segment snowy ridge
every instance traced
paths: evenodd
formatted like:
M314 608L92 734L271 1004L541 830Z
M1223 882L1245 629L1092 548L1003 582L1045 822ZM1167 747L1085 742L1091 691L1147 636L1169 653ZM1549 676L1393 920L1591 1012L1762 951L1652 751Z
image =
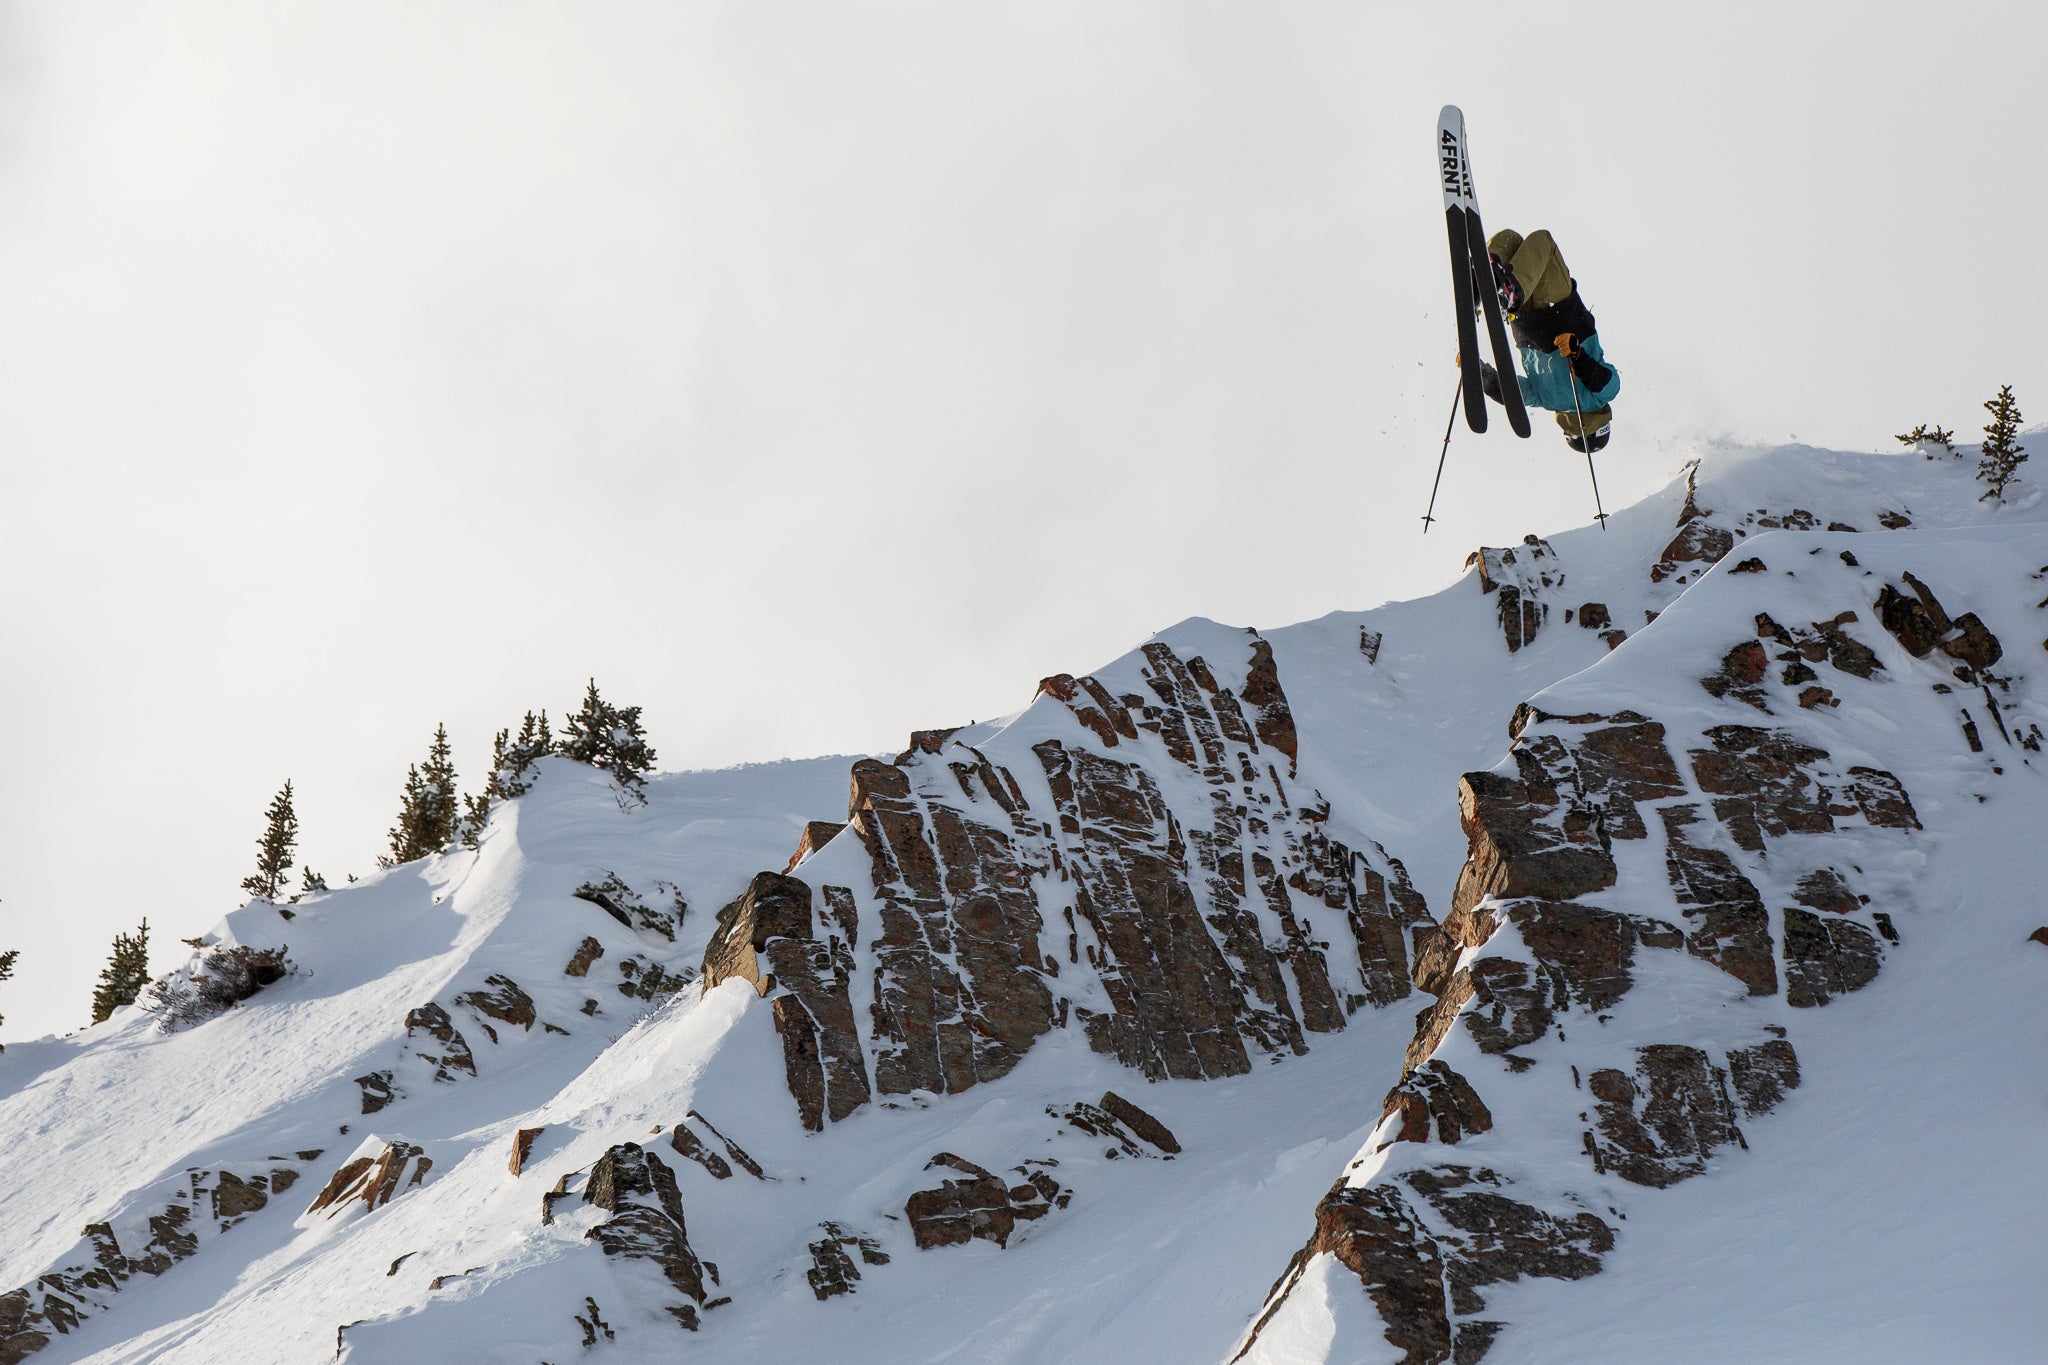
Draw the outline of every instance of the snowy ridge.
M551 761L534 791L498 812L480 850L424 860L279 912L257 905L228 917L220 941L288 951L301 970L220 1018L166 1037L138 1010L77 1039L12 1047L0 1060L0 1123L15 1134L0 1211L1 1361L565 1359L589 1349L613 1358L1069 1361L1627 1359L1677 1339L1639 1310L1647 1294L1713 1359L2008 1358L2044 1324L2012 1273L1967 1274L1939 1257L2048 1182L1994 1156L2037 1121L2013 1076L2043 1018L2032 931L2043 855L2008 833L2040 823L2048 531L1982 505L1960 463L1789 448L1728 457L1597 528L1475 553L1470 576L1438 596L1259 633L1188 621L1086 678L1052 677L1015 717L917 737L895 761L833 759L659 778L636 810L587 769ZM1936 1188L1866 1134L1898 1114L1923 1133L1966 1107L1977 1116ZM128 1271L115 1286L38 1280L114 1256L80 1229L100 1221ZM167 1209L192 1248L144 1265ZM1887 1189L1877 1215L1848 1198Z

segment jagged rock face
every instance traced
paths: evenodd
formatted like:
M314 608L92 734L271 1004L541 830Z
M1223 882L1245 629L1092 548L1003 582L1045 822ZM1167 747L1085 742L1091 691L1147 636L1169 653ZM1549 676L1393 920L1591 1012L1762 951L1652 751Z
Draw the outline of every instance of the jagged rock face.
M1522 547L1510 549L1481 548L1466 559L1467 567L1476 567L1482 593L1494 595L1499 623L1509 652L1516 652L1534 638L1548 617L1550 608L1544 591L1564 583L1565 575L1548 543L1533 535L1525 537ZM1597 616L1597 625L1608 625L1606 607L1587 603L1584 613ZM1596 621L1586 620L1590 629Z
M1107 1156L1171 1158L1182 1150L1178 1141L1167 1127L1148 1112L1114 1092L1106 1092L1097 1103L1078 1102L1062 1106L1047 1106L1047 1114L1066 1126L1094 1137L1109 1140L1117 1145L1104 1151Z
M1454 1146L1494 1126L1483 1073L1460 1074L1435 1054L1455 1028L1514 1073L1541 1067L1582 1030L1597 1031L1635 986L1645 954L1681 951L1728 974L1747 998L1783 995L1792 1006L1818 1006L1875 978L1893 924L1858 891L1861 870L1814 862L1810 837L1850 827L1908 832L1920 826L1909 795L1893 773L1837 760L1789 731L1739 724L1707 725L1677 760L1666 725L1637 713L1555 715L1524 706L1510 727L1518 742L1505 769L1465 776L1460 803L1470 851L1444 925L1421 936L1415 979L1440 998L1421 1015L1401 1082L1388 1096L1371 1154L1385 1163L1400 1142ZM1479 1286L1510 1274L1574 1276L1592 1272L1613 1236L1543 1177L1544 1194L1519 1193L1514 1170L1471 1171L1437 1164L1341 1182L1318 1210L1317 1227L1265 1314L1278 1313L1307 1259L1327 1252L1359 1276L1406 1361L1478 1361L1499 1325L1481 1320ZM1794 1045L1774 1026L1754 1043L1716 1051L1679 1038L1636 1047L1630 1069L1599 1063L1585 1076L1552 1060L1542 1072L1584 1118L1585 1171L1658 1189L1702 1173L1720 1150L1747 1147L1740 1123L1777 1105L1800 1081ZM1860 679L1881 673L1842 615L1805 633L1759 618L1759 637L1783 644L1798 663L1841 660ZM1754 640L1732 652L1706 690L1726 702L1771 711L1770 656ZM1676 922L1615 908L1626 904L1676 907ZM1792 904L1771 904L1760 884L1794 887ZM1664 885L1630 883L1661 864ZM1450 1243L1429 1230L1449 1224L1464 1236ZM1648 841L1650 858L1621 847Z
M1031 883L1027 830L1014 820L1024 804L1012 778L983 759L957 765L960 807L917 791L906 768L868 760L853 771L852 817L870 853L880 917L870 944L877 962L870 1016L877 1045L874 1074L879 1091L952 1093L1005 1074L1056 1020L1039 945L1042 922ZM995 818L976 818L973 807L986 803Z
M421 1184L435 1163L416 1145L401 1140L388 1143L377 1155L354 1158L338 1169L307 1211L308 1215L325 1211L331 1219L360 1202L366 1211L374 1211L387 1203L402 1187L408 1189Z
M545 1127L519 1128L515 1133L508 1165L508 1172L516 1177L522 1174L525 1163L530 1157L535 1140L545 1131Z
M806 1128L821 1130L827 1117L841 1120L870 1099L871 1090L849 994L852 961L845 942L835 933L821 939L814 934L811 887L794 877L766 872L759 874L742 897L719 913L718 927L706 951L703 976L706 991L735 975L751 982L762 995L775 994L771 1014L784 1048L786 1078Z
M705 963L706 988L737 974L772 997L791 1090L808 1127L845 1117L873 1094L955 1093L1005 1074L1052 1028L1079 1027L1092 1047L1156 1079L1242 1075L1257 1055L1302 1052L1307 1034L1341 1030L1351 1012L1408 994L1410 932L1430 917L1401 864L1379 847L1354 851L1325 832L1326 805L1290 790L1298 739L1270 645L1252 636L1239 691L1223 686L1208 663L1155 642L1143 650L1142 692L1115 693L1101 679L1058 676L1041 683L1040 706L1065 708L1083 737L1043 740L1012 755L985 754L942 731L920 732L894 764L866 759L853 768L849 820L869 858L873 922L852 890L766 873L722 916ZM1358 966L1339 979L1317 937L1343 930ZM864 1003L870 1023L865 1057L853 1013ZM855 980L857 952L873 961L871 979Z
M1610 1068L1594 1071L1585 1083L1596 1102L1596 1125L1585 1137L1596 1171L1611 1172L1637 1184L1660 1188L1702 1173L1714 1148L1730 1145L1748 1146L1736 1122L1740 1116L1767 1113L1798 1080L1797 1060L1789 1043L1779 1040L1731 1053L1728 1068L1715 1066L1700 1048L1665 1043L1639 1049L1633 1074ZM1745 1083L1731 1089L1730 1072L1739 1074Z
M919 1250L958 1245L980 1238L1005 1247L1019 1222L1040 1219L1053 1208L1066 1206L1070 1197L1042 1167L1048 1163L1029 1162L1014 1168L1020 1178L1016 1185L962 1157L943 1152L934 1156L925 1167L955 1171L966 1179L944 1178L938 1187L914 1192L905 1203L905 1216Z
M533 1000L516 982L505 976L494 974L486 979L487 989L472 990L456 996L456 1003L468 1008L480 1016L479 1023L494 1044L498 1041L496 1029L490 1020L529 1032L537 1020Z
M592 1168L584 1192L584 1201L614 1215L607 1221L590 1229L586 1236L597 1242L605 1255L652 1262L687 1302L663 1307L682 1327L696 1331L707 1296L705 1287L706 1267L691 1250L680 1197L672 1171L656 1156L631 1142L613 1146Z
M366 1115L377 1113L403 1094L393 1085L393 1073L388 1070L379 1070L354 1079L360 1090L361 1114Z
M1766 839L1797 833L1827 833L1837 829L1841 819L1859 816L1869 826L1913 830L1922 827L1908 797L1894 774L1866 766L1851 766L1845 774L1834 771L1828 753L1784 734L1746 725L1723 725L1705 731L1713 747L1689 752L1699 790L1714 797L1714 814L1742 849L1762 853Z
M813 1263L805 1278L820 1301L839 1295L852 1293L862 1274L851 1253L858 1252L862 1264L870 1266L887 1265L891 1259L874 1239L850 1232L836 1223L828 1222L819 1225L826 1236L821 1240L808 1244Z
M1478 1361L1502 1324L1483 1319L1485 1286L1526 1277L1577 1279L1595 1273L1615 1242L1612 1228L1589 1211L1552 1213L1501 1193L1510 1183L1489 1169L1443 1164L1406 1171L1396 1178L1358 1188L1339 1183L1318 1205L1315 1232L1276 1287L1274 1304L1252 1330L1238 1358L1246 1354L1311 1257L1327 1252L1358 1277L1379 1311L1387 1341L1402 1352L1402 1365Z
M26 1285L0 1295L0 1365L18 1365L114 1304L113 1297L138 1275L158 1276L200 1251L206 1242L235 1228L296 1184L305 1165L321 1156L319 1149L233 1167L187 1169L158 1203L116 1221L88 1223L72 1258Z
M439 1047L431 1050L413 1042L413 1052L433 1069L433 1080L450 1082L458 1073L475 1076L476 1068L472 1050L444 1008L435 1001L411 1010L405 1024L408 1040L416 1033L422 1033Z
M1426 1142L1433 1138L1446 1145L1456 1145L1467 1135L1487 1132L1493 1127L1493 1117L1468 1080L1441 1060L1430 1059L1413 1070L1387 1095L1381 1118L1399 1114L1399 1126L1389 1133L1388 1141Z
M703 1115L694 1109L689 1111L685 1121L674 1125L670 1132L670 1145L681 1155L697 1163L716 1179L731 1179L735 1165L758 1181L766 1178L763 1168L741 1147L711 1124ZM692 1122L711 1136L708 1142L691 1129ZM715 1141L725 1154L722 1158L711 1146Z
M1724 851L1692 841L1702 823L1697 805L1666 806L1658 811L1666 830L1666 871L1687 924L1686 947L1696 956L1713 963L1741 981L1752 995L1775 995L1778 984L1769 919L1760 892Z

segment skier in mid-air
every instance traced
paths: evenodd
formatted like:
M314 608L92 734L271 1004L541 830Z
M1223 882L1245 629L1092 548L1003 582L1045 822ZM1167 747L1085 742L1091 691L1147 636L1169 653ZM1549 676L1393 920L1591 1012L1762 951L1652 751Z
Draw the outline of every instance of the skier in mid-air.
M1569 446L1583 453L1597 452L1608 443L1613 402L1620 389L1619 372L1606 362L1593 315L1584 302L1549 231L1540 229L1526 237L1505 228L1493 234L1487 243L1493 278L1502 309L1511 326L1523 372L1518 385L1525 404L1552 410ZM1503 401L1498 374L1492 365L1482 365L1482 388L1496 402Z

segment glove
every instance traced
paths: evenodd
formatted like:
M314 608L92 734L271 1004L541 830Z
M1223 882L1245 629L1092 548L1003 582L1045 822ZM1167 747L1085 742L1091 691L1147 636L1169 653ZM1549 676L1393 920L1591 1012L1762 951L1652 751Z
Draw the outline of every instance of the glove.
M1570 332L1560 334L1555 338L1554 346L1558 353L1568 359L1572 358L1575 353L1574 338Z

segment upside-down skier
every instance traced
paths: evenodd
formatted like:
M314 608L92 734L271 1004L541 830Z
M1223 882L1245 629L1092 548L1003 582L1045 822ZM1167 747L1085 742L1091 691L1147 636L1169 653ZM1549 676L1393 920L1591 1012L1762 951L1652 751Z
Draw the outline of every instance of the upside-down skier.
M1585 304L1549 231L1540 229L1526 237L1505 228L1493 234L1487 243L1495 288L1516 344L1522 369L1518 389L1525 404L1551 410L1570 447L1583 453L1597 452L1608 443L1613 401L1620 391L1620 373L1605 361L1593 314ZM1503 402L1498 373L1492 365L1482 365L1482 388L1493 401Z

